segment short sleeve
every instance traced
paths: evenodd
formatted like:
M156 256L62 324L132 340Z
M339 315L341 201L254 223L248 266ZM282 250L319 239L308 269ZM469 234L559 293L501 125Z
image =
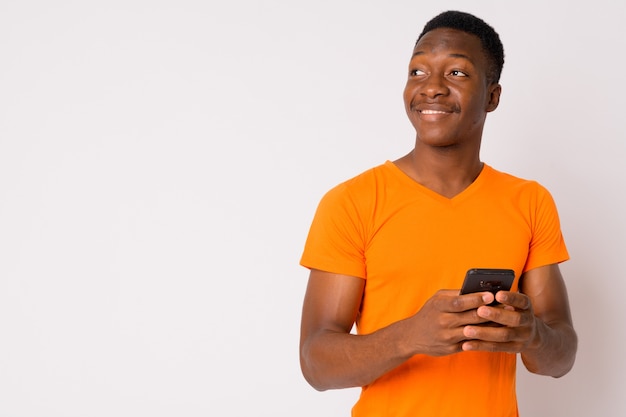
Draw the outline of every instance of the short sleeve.
M321 200L317 209L308 234L300 264L308 269L317 269L329 272L363 278L366 278L366 270L364 253L365 249L361 216L358 209L358 204L352 199L347 184L341 184L328 192Z
M555 202L550 194L545 188L540 185L535 183L537 187L531 212L531 218L532 236L529 248L529 254L524 268L524 272L538 267L561 262L568 260L569 256L562 233L558 214Z

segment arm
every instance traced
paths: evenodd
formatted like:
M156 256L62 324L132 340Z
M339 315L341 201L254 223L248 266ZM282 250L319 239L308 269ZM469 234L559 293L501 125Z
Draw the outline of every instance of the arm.
M364 386L401 364L415 354L421 353L438 356L459 352L464 338L463 329L466 324L477 324L486 321L476 315L476 307L493 301L493 295L486 293L458 296L458 291L439 291L414 315L367 335L355 335L350 333L360 308L366 280L312 269L304 301L301 326L300 357L302 371L305 378L317 390Z
M520 279L520 293L502 291L496 295L496 299L506 306L504 308L480 307L477 311L479 316L504 325L504 327L485 327L469 326L464 330L466 337L474 339L463 344L463 350L480 350L520 352L524 364L530 372L557 377L563 376L570 371L574 363L577 349L577 336L573 327L566 287L558 266L553 264L531 270L525 273Z
M535 341L521 355L524 363L528 370L534 373L556 377L562 376L569 372L574 364L577 348L577 336L573 326L567 292L559 267L555 264L528 271L522 278L520 290L528 296L537 319L537 331Z

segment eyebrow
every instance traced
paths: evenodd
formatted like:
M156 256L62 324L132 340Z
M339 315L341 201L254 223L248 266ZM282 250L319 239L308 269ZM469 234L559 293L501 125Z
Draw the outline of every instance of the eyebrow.
M450 57L455 58L459 58L467 60L474 65L474 61L468 56L464 54L460 53L451 53L447 55ZM417 51L413 53L412 58L416 56L424 55L426 53L423 51Z

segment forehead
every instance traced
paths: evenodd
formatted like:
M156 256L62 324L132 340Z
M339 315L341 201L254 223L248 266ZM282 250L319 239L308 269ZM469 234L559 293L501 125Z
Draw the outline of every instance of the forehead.
M445 54L462 56L467 58L475 64L484 63L485 55L480 39L474 35L460 30L445 28L440 28L427 32L417 43L413 51L414 55Z

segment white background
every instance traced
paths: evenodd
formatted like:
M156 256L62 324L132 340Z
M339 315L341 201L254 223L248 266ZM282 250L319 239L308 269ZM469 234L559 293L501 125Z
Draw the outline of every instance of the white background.
M550 189L557 203L572 260L563 265L580 342L577 364L570 374L559 380L519 373L520 408L524 416L626 416L623 388L626 384L626 348L623 258L626 245L625 186L626 129L624 120L626 17L619 2L528 1L524 2L478 1L229 1L156 0L62 1L4 0L0 2L0 416L321 416L346 416L359 391L355 389L317 393L304 382L298 366L299 315L308 272L297 264L311 219L321 195L337 183L410 150L415 136L405 116L401 96L412 46L425 22L444 9L461 9L481 16L499 31L506 50L501 106L487 118L482 159L496 168L539 181Z

